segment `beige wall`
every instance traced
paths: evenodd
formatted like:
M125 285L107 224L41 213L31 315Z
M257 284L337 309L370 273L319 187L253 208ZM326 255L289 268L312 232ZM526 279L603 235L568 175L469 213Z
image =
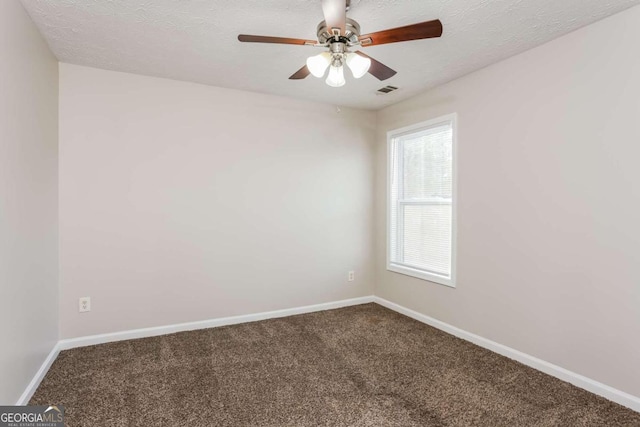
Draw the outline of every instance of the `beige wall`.
M640 166L640 56L637 49L640 36L640 6L379 112L378 119L376 193L376 295L555 364L640 397L640 291ZM458 289L452 288L385 271L386 131L454 112L458 113Z
M58 339L57 194L57 164L58 134L57 124L58 70L57 61L18 1L0 1L0 335L2 342L0 353L0 404L15 404L22 393Z
M66 338L281 309L373 294L372 237L374 113L348 111L337 113L335 107L258 94L61 64L60 103L60 241L61 288L60 303L61 336ZM78 314L78 297L91 296L92 312ZM347 282L347 271L356 271L356 282Z

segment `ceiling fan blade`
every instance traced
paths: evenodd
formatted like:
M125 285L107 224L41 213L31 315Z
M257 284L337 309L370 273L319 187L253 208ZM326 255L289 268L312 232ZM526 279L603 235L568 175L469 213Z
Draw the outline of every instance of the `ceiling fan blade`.
M363 57L371 59L371 65L368 71L373 76L382 81L394 76L397 72L378 61L372 58L364 53L360 51L356 51L355 53Z
M240 34L237 39L241 42L268 43L284 44L301 45L314 45L318 42L314 40L296 39L292 38L274 37L266 36L250 35Z
M443 31L443 27L440 20L434 20L382 31L359 36L359 40L362 46L368 46L414 40L440 37Z
M303 79L307 77L310 73L310 72L306 65L300 69L290 76L289 79L296 80Z
M346 19L346 10L347 4L346 0L322 0L322 8L326 24L329 29L338 28L340 29L340 34L345 35Z

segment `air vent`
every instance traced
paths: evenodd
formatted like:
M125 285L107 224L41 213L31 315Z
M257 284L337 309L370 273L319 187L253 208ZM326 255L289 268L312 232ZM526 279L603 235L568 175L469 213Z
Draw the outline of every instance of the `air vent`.
M398 89L397 87L393 86L385 86L377 91L378 93L383 94L387 94Z

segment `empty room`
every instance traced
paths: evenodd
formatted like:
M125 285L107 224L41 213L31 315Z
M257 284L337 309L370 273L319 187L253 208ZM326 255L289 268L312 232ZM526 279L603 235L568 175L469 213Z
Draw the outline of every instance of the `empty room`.
M640 426L640 226L640 0L246 0L1 0L0 17L0 427L107 426Z

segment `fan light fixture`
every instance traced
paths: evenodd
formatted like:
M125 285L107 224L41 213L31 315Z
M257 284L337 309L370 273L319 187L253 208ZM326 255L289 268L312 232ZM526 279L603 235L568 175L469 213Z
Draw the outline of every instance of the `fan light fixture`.
M354 78L358 79L365 75L369 69L371 64L371 60L355 53L339 51L337 52L323 52L318 55L312 56L307 59L306 64L309 71L312 75L318 78L322 78L329 67L328 77L325 81L327 85L334 87L342 87L346 82L344 76L344 63L348 66L352 73Z
M347 53L346 63L351 70L353 74L354 78L358 79L365 75L368 71L371 65L371 60L355 53Z
M344 76L344 70L342 66L333 66L333 64L330 68L327 79L325 80L326 84L332 87L339 87L344 86L346 82Z
M321 54L309 57L306 62L308 68L312 75L318 78L322 78L326 70L331 64L331 54L328 52L323 52Z

